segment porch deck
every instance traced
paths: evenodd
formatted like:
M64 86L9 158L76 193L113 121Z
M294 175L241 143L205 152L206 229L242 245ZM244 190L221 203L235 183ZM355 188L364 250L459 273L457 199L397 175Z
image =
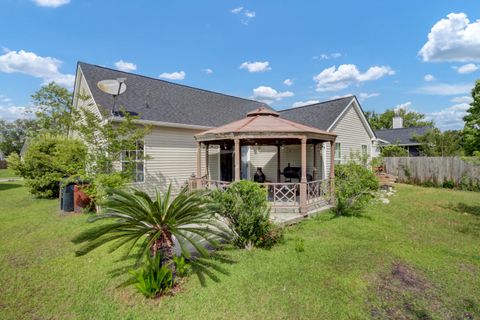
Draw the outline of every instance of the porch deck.
M331 208L330 179L324 179L308 182L306 183L307 197L306 201L307 205L307 211L304 215L300 211L301 204L300 197L300 187L302 183L287 182L279 183L260 183L267 191L267 200L270 204L271 208L271 217L274 222L283 225L288 225L296 223L305 218L313 216L321 212ZM201 182L203 188L214 190L226 190L231 182L214 180L208 180L204 178Z

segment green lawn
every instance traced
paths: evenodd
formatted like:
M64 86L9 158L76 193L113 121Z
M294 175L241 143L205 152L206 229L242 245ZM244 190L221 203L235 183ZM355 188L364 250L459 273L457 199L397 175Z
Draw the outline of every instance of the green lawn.
M12 170L8 169L0 169L0 179L7 178L17 177L16 176L16 175Z
M225 252L234 262L221 265L229 275L215 271L218 283L208 278L204 287L196 276L191 276L174 296L152 301L144 299L131 288L116 288L124 278L112 276L112 271L126 262L116 263L120 254L108 255L106 247L81 258L74 257L75 246L70 243L72 236L87 227L86 216L78 214L63 216L57 212L57 201L32 199L20 183L0 183L0 319L7 319L215 319L295 319L299 318L322 319L416 319L476 319L480 317L480 193L474 193L401 185L389 205L378 203L370 205L362 217L335 218L326 214L288 229L285 242L271 250L230 250ZM295 252L298 237L304 239L304 252Z

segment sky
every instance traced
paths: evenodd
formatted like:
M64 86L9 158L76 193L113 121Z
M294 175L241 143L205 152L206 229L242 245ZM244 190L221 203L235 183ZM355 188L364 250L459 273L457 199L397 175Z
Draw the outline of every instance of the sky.
M72 88L78 60L86 62L237 96L263 101L280 110L353 94L357 95L364 110L383 111L388 108L404 108L423 113L443 130L463 128L462 118L471 101L470 92L476 79L480 79L480 1L469 0L401 1L368 0L356 1L164 1L142 0L130 1L108 0L0 0L0 119L12 120L23 116L23 111L31 105L30 96L44 84L53 81L67 88Z

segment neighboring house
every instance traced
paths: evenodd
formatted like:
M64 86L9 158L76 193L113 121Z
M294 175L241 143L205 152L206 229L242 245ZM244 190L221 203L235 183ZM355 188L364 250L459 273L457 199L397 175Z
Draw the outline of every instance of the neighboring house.
M0 160L4 160L5 159L4 154L0 149Z
M171 182L176 189L184 185L196 170L196 147L195 134L244 118L248 112L263 107L272 108L260 102L191 87L157 79L79 62L77 69L73 103L76 108L86 108L98 115L99 119L104 119L113 104L113 97L97 89L97 84L100 80L126 78L127 91L118 97L117 105L139 116L138 124L152 125L152 130L138 146L136 151L148 156L148 161L139 159L137 164L136 186L150 191L156 186L164 186ZM362 112L359 101L353 96L343 98L307 106L278 111L281 117L316 128L337 134L337 151L334 156L337 163L342 163L348 160L352 152L363 152L370 155L375 136ZM242 146L241 151L241 175L243 179L252 179L258 166L262 168L268 180L275 182L277 178L277 146ZM212 146L209 150L208 172L211 180L233 180L233 150ZM286 146L281 148L281 169L289 164L294 167L300 167L300 153L299 146ZM326 146L317 150L318 177L328 177L330 148ZM309 148L307 166L310 173L313 166L313 149ZM204 156L202 156L202 172L206 172ZM122 119L109 116L114 121ZM79 98L86 95L87 99Z
M403 128L403 120L400 116L393 117L393 128L374 131L377 136L380 148L383 146L393 144L403 147L407 150L410 156L420 156L420 149L421 143L417 142L413 137L423 135L433 128L430 126L417 127L413 127Z

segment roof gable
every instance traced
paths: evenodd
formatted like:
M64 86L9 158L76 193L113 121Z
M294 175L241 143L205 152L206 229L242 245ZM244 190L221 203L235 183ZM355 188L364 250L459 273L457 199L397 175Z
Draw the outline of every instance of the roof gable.
M284 118L310 126L326 131L330 128L335 121L342 113L355 97L351 96L304 106L287 109L279 111L279 112Z
M113 103L112 96L100 91L97 86L98 81L107 79L126 78L127 91L118 97L117 106L123 107L128 111L138 113L141 119L145 120L214 127L243 118L246 113L261 107L271 108L260 102L195 88L145 76L115 70L85 63L79 61L78 65L86 80L94 99L98 106L108 110Z

